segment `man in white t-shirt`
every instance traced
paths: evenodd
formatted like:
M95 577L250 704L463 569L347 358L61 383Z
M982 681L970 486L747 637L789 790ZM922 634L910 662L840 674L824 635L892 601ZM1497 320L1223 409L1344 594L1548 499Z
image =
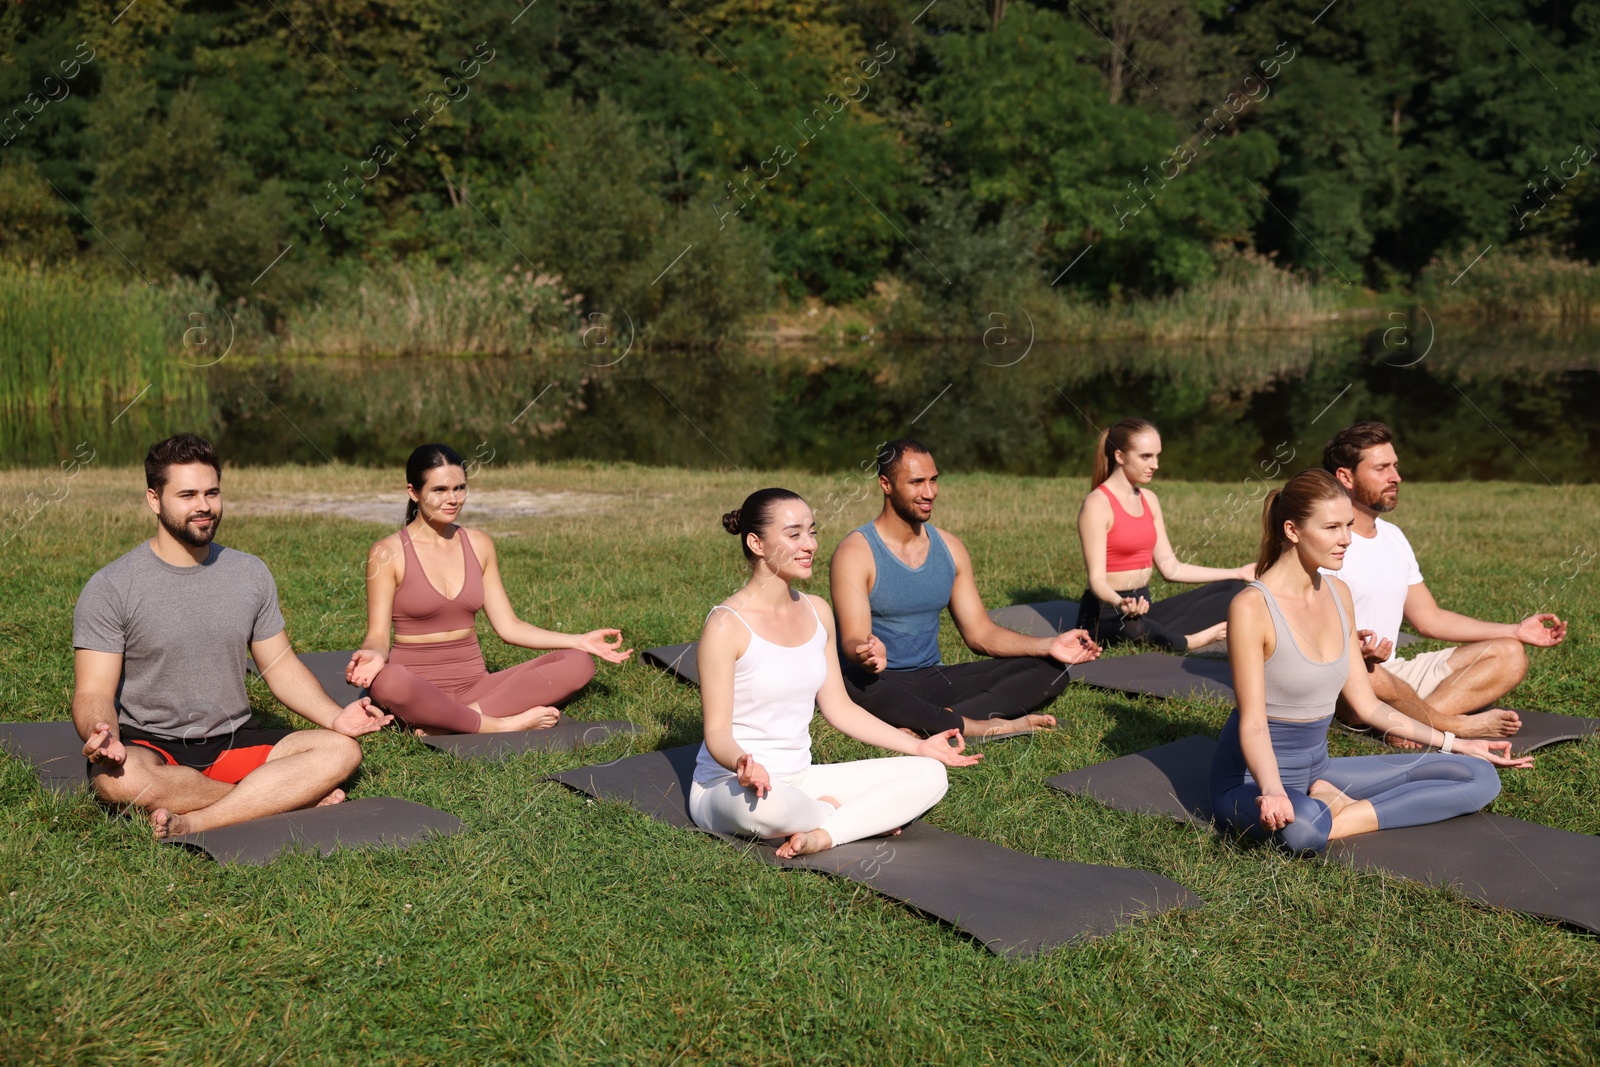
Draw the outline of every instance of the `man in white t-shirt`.
M1354 537L1339 571L1333 573L1352 589L1358 632L1376 696L1411 717L1464 737L1503 737L1515 734L1522 724L1515 712L1493 706L1524 678L1528 669L1524 645L1551 647L1563 641L1567 624L1552 613L1536 614L1515 623L1493 623L1442 609L1428 590L1410 544L1398 527L1378 516L1395 509L1401 478L1391 430L1382 422L1362 422L1341 430L1324 448L1323 465L1350 493L1355 509ZM1458 643L1455 647L1401 659L1393 654L1402 619L1408 620L1422 637Z

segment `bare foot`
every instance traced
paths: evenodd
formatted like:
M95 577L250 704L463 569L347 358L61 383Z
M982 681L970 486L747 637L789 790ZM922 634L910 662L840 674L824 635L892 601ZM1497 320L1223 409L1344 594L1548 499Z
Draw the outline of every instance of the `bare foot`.
M1013 719L998 718L981 720L964 718L965 727L962 732L966 738L972 738L1020 733L1054 728L1057 724L1055 717L1047 714L1030 714Z
M1330 816L1335 817L1349 805L1355 802L1354 800L1327 781L1320 779L1312 783L1308 791L1309 796L1322 802L1327 805L1330 811Z
M1520 730L1522 724L1518 713L1509 709L1492 708L1463 717L1462 728L1456 731L1459 736L1469 738L1499 738L1512 736Z
M1331 822L1329 833L1330 841L1372 832L1379 829L1376 811L1369 800L1351 801L1347 801L1335 814Z
M179 836L188 832L187 820L181 815L164 808L158 808L151 811L149 815L154 837L159 841L170 837Z
M1387 732L1381 737L1382 742L1394 748L1402 750L1420 750L1425 747L1418 743L1391 732Z
M560 709L552 707L535 707L525 712L510 716L500 717L480 716L479 733L514 732L549 728L557 724L561 715Z
M314 806L319 807L333 805L343 802L347 799L346 794L342 789L336 788Z
M795 833L782 845L777 850L777 857L785 859L816 853L831 848L833 844L831 837L828 832L819 828L814 830Z
M1222 622L1193 634L1187 635L1187 651L1191 651L1227 637L1227 622Z

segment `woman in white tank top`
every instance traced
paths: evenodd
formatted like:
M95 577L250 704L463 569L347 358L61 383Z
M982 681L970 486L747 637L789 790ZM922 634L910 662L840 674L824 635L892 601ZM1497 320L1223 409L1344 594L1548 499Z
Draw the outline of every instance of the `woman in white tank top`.
M724 529L739 536L752 573L745 586L709 614L698 648L705 735L689 796L689 812L697 825L717 832L787 840L777 851L785 859L898 829L930 808L947 789L946 766L968 766L982 757L962 755L966 743L956 729L918 741L851 702L840 676L832 611L822 599L795 591L791 583L810 578L817 542L813 512L798 495L783 489L762 489L723 518ZM905 755L837 764L812 764L809 727L817 706L831 725L853 738Z

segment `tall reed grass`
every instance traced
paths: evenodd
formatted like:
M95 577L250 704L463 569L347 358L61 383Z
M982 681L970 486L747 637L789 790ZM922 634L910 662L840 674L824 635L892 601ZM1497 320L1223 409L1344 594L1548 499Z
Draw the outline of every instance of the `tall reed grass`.
M1346 305L1348 290L1294 274L1256 253L1228 255L1210 280L1167 296L1096 302L1051 285L1036 275L986 280L981 293L953 309L946 294L918 283L893 288L883 325L891 336L908 340L978 339L1002 321L1020 323L1025 309L1036 338L1043 342L1078 342L1113 339L1176 341L1214 339L1249 331L1301 329L1335 319Z
M323 296L309 306L287 311L281 344L285 351L337 355L522 355L547 351L570 337L577 324L580 296L567 293L558 277L523 269L504 270L485 264L471 264L458 269L419 263L364 267L359 273L336 276L324 288Z
M159 287L77 271L40 271L0 262L0 410L128 403L146 391L177 400L203 390L203 382L175 358L174 333L182 340L170 307L172 293Z
M1090 308L1091 316L1082 326L1087 330L1101 330L1101 336L1131 336L1155 340L1208 339L1248 330L1300 329L1337 317L1346 304L1348 290L1291 272L1256 254L1245 254L1224 259L1217 275L1207 282L1158 299L1132 301L1107 309Z
M1444 312L1488 320L1551 318L1588 321L1600 316L1600 268L1588 263L1558 256L1543 248L1520 253L1493 248L1474 262L1477 251L1432 261L1419 278L1416 295L1425 306Z
M223 359L264 355L431 356L551 354L574 345L586 322L580 314L583 295L569 292L559 277L480 264L452 267L423 263L366 265L326 278L316 298L301 306L271 309L245 298L223 302L211 282L173 277L156 285L76 267L38 269L0 262L0 410L80 408L127 403L147 390L158 403L205 396L208 368ZM847 317L851 339L869 329L853 315L877 321L886 337L904 340L971 340L1004 323L1008 342L1157 341L1225 340L1253 332L1302 330L1340 316L1348 291L1296 275L1257 255L1226 256L1212 280L1166 297L1097 303L1067 294L1029 272L1026 277L978 275L967 296L954 301L943 288L890 279ZM1467 257L1433 263L1420 280L1417 297L1429 308L1492 320L1591 320L1600 309L1600 269L1547 254L1512 256L1497 251L1473 264ZM791 340L828 341L828 331L802 322Z
M223 302L211 281L174 277L153 285L76 268L37 269L0 261L0 409L10 411L127 403L148 390L152 397L173 402L205 395L206 369L226 358L281 354L368 356L527 355L572 343L580 322L576 297L562 289L559 278L527 271L505 271L482 265L455 270L431 265L388 265L328 279L319 298L303 308L278 309L270 326L265 307L246 298Z

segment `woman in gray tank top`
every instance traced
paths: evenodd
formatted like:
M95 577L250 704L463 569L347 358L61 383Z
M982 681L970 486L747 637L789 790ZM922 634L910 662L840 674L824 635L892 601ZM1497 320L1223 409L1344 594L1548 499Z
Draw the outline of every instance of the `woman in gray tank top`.
M1381 829L1426 824L1479 810L1498 794L1500 783L1494 766L1531 767L1531 759L1510 759L1510 741L1458 739L1399 713L1374 697L1354 634L1351 594L1341 581L1319 574L1319 568L1338 571L1351 538L1354 513L1348 495L1330 473L1309 469L1266 497L1257 580L1233 599L1229 613L1229 649L1238 706L1223 729L1212 767L1211 798L1216 820L1225 828L1270 840L1292 850L1323 850L1331 840ZM1359 718L1381 731L1440 751L1436 753L1329 758L1326 740L1336 701L1341 693Z

